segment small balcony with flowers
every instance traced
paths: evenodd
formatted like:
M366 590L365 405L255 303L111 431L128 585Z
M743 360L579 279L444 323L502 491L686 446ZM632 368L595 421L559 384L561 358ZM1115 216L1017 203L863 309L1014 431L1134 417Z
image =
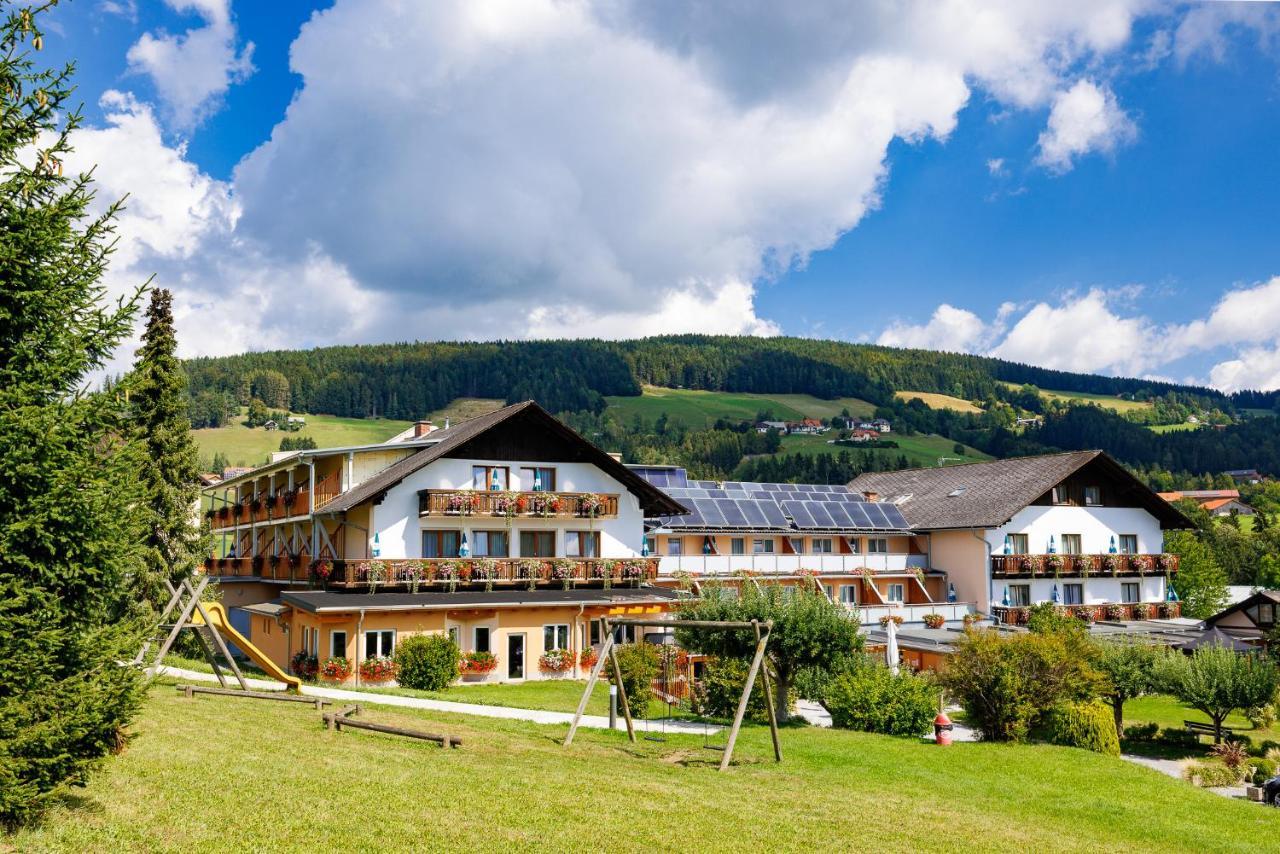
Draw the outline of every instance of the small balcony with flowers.
M1000 603L991 605L993 621L1010 625L1026 625L1032 605L1050 602L1063 613L1074 615L1086 623L1101 621L1112 622L1178 618L1182 607L1169 581L1179 569L1179 556L1170 554L1138 554L1109 552L1101 554L1008 554L991 556L991 574Z
M324 560L314 561L311 570L317 584L334 589L357 589L369 592L385 591L414 592L471 590L560 588L625 586L636 587L651 584L657 577L657 560L643 557L621 558L463 558Z
M585 519L610 519L618 517L618 494L535 491L516 491L448 490L426 489L419 492L419 517L465 517Z

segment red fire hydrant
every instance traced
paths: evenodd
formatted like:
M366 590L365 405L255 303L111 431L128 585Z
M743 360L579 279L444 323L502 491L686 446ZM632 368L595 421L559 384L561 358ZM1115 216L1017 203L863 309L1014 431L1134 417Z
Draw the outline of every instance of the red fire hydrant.
M944 711L940 711L935 718L934 726L935 732L935 740L938 745L946 746L952 744L952 739L951 734L953 726L951 721Z

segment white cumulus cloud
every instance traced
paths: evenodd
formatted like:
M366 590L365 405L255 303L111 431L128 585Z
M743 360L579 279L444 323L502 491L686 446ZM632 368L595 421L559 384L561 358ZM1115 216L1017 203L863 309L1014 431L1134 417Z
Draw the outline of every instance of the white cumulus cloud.
M1113 91L1090 80L1082 79L1055 97L1046 128L1039 136L1037 162L1055 172L1069 171L1077 158L1092 151L1111 153L1119 146L1130 142L1138 135L1136 126L1119 105Z

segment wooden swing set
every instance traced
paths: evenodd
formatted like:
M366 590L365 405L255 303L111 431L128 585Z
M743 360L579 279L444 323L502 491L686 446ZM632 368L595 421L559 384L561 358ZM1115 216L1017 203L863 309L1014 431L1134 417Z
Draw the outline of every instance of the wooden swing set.
M737 738L757 675L762 673L766 695L766 707L776 762L782 762L782 756L778 728L772 700L772 687L767 667L761 667L773 624L773 620L759 621L648 620L627 618L612 620L606 617L602 619L603 648L591 672L564 743L565 748L571 745L589 700L598 681L606 660L610 662L629 739L633 744L637 740L614 641L613 630L620 627L644 627L669 629L675 627L752 631L756 641L755 651L719 766L720 771L726 770L730 765Z

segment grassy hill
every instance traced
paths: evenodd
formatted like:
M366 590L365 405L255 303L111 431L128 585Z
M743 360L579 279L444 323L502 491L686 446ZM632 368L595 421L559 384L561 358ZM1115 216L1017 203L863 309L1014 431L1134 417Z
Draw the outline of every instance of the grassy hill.
M894 394L901 400L909 401L913 399L919 399L932 409L947 409L960 412L977 413L984 411L980 408L971 402L963 399L943 394L913 391L899 391Z
M244 427L241 416L223 427L192 430L203 458L210 461L217 452L224 454L232 465L258 465L267 460L272 452L279 450L280 441L285 436L308 436L314 438L319 447L337 447L381 442L406 429L411 422L382 419L347 418L324 415L305 415L308 424L302 429L293 433Z
M719 418L734 420L753 420L760 411L771 411L778 420L799 420L806 417L825 419L838 415L847 408L852 416L870 417L876 407L867 401L850 397L828 400L801 394L764 394L720 392L645 386L641 396L606 396L609 411L615 414L625 423L637 414L652 422L665 412L672 423L681 423L690 428L708 428Z
M1260 850L1280 833L1280 812L1224 798L1130 763L1071 748L964 743L943 749L913 740L804 727L782 731L783 764L771 762L766 728L746 726L739 740L735 766L723 774L714 770L721 754L704 749L702 737L668 734L665 741L628 744L624 734L582 729L571 749L560 745L567 728L369 705L361 718L451 733L464 741L458 750L371 733L326 731L314 708L210 696L186 700L168 684L153 687L126 750L55 808L41 827L0 838L0 849L48 852L242 850L351 851L423 849L483 851L672 850L991 850L1205 852Z
M879 455L887 455L896 459L899 455L905 455L913 466L933 467L937 465L939 458L958 458L964 462L990 460L990 456L966 445L964 456L954 452L955 441L936 435L905 435L889 433L884 438L898 443L899 447L873 451ZM835 438L834 432L823 435L792 435L783 437L781 453L822 454L833 454L847 450L857 452L861 449L857 444L828 445L829 440ZM948 460L946 464L954 464L956 460Z
M1133 401L1110 395L1068 391L1058 391L1043 388L1039 390L1041 397L1047 400L1070 401L1079 401L1096 404L1100 406L1122 414L1127 412L1151 408L1152 403L1141 401ZM1017 384L1005 382L1004 386L1012 388L1018 388Z
M461 397L454 400L444 407L430 413L427 418L441 427L446 420L455 423L487 414L506 405L505 401L501 399Z

